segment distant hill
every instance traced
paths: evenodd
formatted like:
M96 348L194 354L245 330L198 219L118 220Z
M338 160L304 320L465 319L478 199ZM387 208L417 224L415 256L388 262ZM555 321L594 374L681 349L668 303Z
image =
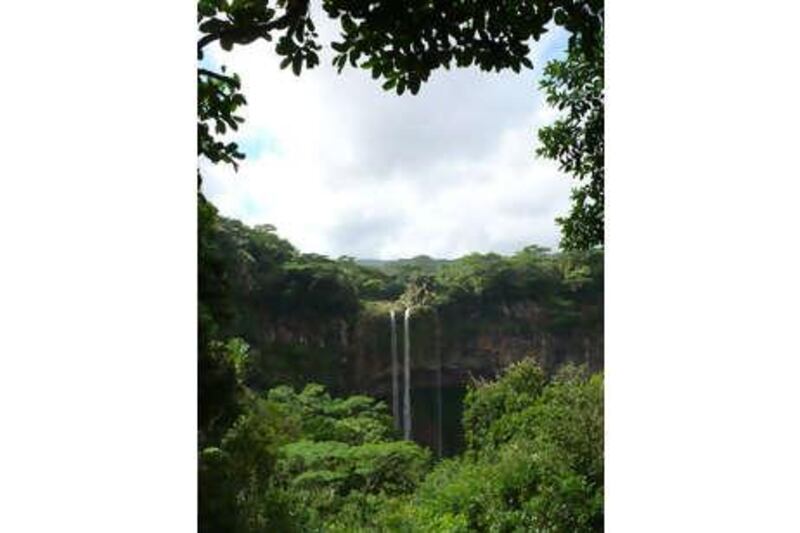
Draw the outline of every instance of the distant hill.
M368 267L377 269L391 275L395 275L413 270L428 274L433 274L439 270L442 266L452 262L452 260L438 259L425 255L420 255L412 258L406 258L390 260L370 259L356 259L356 263Z

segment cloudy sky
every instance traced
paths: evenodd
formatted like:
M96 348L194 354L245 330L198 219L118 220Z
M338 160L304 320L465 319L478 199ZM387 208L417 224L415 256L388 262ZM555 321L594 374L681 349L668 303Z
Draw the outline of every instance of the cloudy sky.
M227 167L204 165L204 192L223 214L251 224L271 223L301 251L366 258L398 258L423 254L450 259L472 251L510 253L532 243L556 248L559 234L554 218L568 209L570 182L551 162L535 157L536 128L551 121L556 114L544 104L536 85L545 61L562 54L566 46L565 35L552 32L533 48L534 70L521 73L485 73L473 68L435 71L417 95L388 93L363 69L346 69L338 76L325 49L321 65L299 76L278 68L279 60L265 42L236 48L230 53L212 49L209 60L240 74L248 103L243 114L246 121L235 137L247 155L238 173ZM334 28L318 22L324 42Z

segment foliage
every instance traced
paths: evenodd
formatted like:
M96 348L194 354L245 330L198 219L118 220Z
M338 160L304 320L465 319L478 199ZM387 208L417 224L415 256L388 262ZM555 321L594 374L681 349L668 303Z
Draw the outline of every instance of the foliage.
M200 302L215 319L221 330L221 335L226 336L236 329L242 331L248 314L257 313L304 319L317 319L335 316L353 316L358 309L358 294L356 285L349 272L336 262L318 254L301 254L289 243L276 235L274 226L263 224L251 228L238 221L221 217L201 196L200 205L204 219L200 234ZM236 305L230 305L230 300L236 301Z
M360 264L371 267L399 279L406 281L410 276L420 274L434 274L443 266L449 262L449 260L432 258L426 255L420 255L406 259L383 260L369 259L363 259L357 260Z
M198 196L199 293L199 504L200 531L596 531L602 529L603 466L602 455L602 376L588 376L583 368L566 367L549 381L539 367L527 361L510 367L498 380L476 383L467 394L463 424L468 448L461 456L442 461L431 471L430 452L410 442L399 441L384 403L365 396L336 397L320 385L310 384L297 389L276 383L308 380L305 363L320 366L324 360L335 364L335 350L298 343L283 346L264 342L263 331L277 324L353 321L368 306L384 313L399 302L366 301L392 286L395 296L426 303L434 313L451 307L461 313L471 308L499 309L518 300L535 299L551 317L551 324L568 323L588 305L602 310L602 251L551 252L533 245L511 256L475 254L451 261L424 260L372 268L349 258L332 259L312 254L302 254L267 225L252 227L219 216L215 208ZM377 293L363 289L376 282Z
M296 421L273 403L257 398L250 400L246 409L226 433L219 447L209 447L202 449L199 458L199 531L216 532L220 531L245 532L271 530L292 531L293 525L285 493L276 488L273 480L279 447L297 434Z
M319 385L309 384L299 393L286 386L276 387L267 393L269 400L298 417L302 438L283 447L279 464L280 480L291 492L298 507L304 509L307 527L312 530L326 523L339 520L336 516L340 511L361 516L363 510L384 497L411 492L421 480L428 468L431 453L408 441L394 441L395 435L391 419L384 404L366 396L353 396L346 398L333 398Z
M572 206L569 216L557 219L562 229L562 248L567 249L589 249L604 243L604 81L602 36L593 54L586 54L581 47L570 47L567 59L550 62L546 67L540 84L548 103L562 112L562 116L551 125L540 129L538 135L541 145L537 150L537 154L558 162L561 170L571 175L580 184L572 189Z
M267 224L251 227L219 215L211 204L199 195L199 340L202 351L213 340L240 337L250 345L246 383L260 390L282 383L300 386L311 380L335 387L343 381L338 361L347 356L345 342L372 308L382 312L407 306L427 306L456 315L473 314L500 316L517 302L535 302L541 311L541 323L549 333L568 332L577 327L593 327L602 323L603 255L601 250L553 253L539 246L530 246L508 257L497 254L471 254L458 259L444 261L423 256L407 260L385 261L368 266L347 256L334 260L319 254L302 254Z
M551 252L543 247L531 245L510 256L474 253L452 260L438 260L423 256L417 258L388 261L361 261L388 274L406 289L399 298L404 305L431 305L438 306L475 304L490 308L498 304L534 299L555 311L559 306L573 309L585 303L597 304L603 285L602 250Z
M366 261L361 261L348 256L343 256L337 259L338 264L353 282L361 299L371 301L395 299L401 295L405 287L405 280L389 272L371 265Z
M311 383L299 391L287 386L278 386L259 396L247 391L241 401L242 412L217 445L205 447L200 454L200 531L581 531L603 530L603 375L590 376L584 367L566 366L549 381L540 367L528 360L509 367L497 380L473 383L465 400L464 424L468 448L462 455L441 461L431 472L431 452L411 442L397 440L385 404L367 396L333 397L322 386ZM241 356L241 342L228 343L229 357Z
M330 44L336 53L332 63L341 71L347 64L370 70L372 78L385 80L382 88L402 94L407 89L415 95L434 70L441 68L477 66L485 71L511 69L516 72L533 66L528 57L530 40L538 41L551 21L565 28L575 36L584 36L585 42L591 43L600 30L603 17L603 2L596 0L581 1L563 0L483 1L473 0L459 1L451 0L392 2L354 2L346 0L326 0L323 5L328 15L339 20L342 28L341 41Z
M385 498L412 492L427 472L430 461L430 452L409 441L382 442L359 445L350 445L336 441L299 441L283 447L280 466L282 479L286 482L299 506L311 512L310 521L333 519L343 505L369 505L370 499L365 497Z
M505 258L495 253L485 254L472 253L449 264L443 269L438 277L441 286L446 288L448 297L457 299L488 298L501 297L510 290L513 276L511 263Z
M244 411L226 433L219 446L204 448L200 455L200 522L202 531L317 531L338 523L345 532L355 522L362 524L389 498L413 492L429 469L430 452L411 442L397 440L384 404L366 396L333 398L320 385L308 384L300 393L287 386L276 387L260 397L251 395L245 402Z
M236 131L238 126L245 119L236 113L246 102L244 95L240 92L241 82L237 74L225 75L225 66L222 73L217 73L204 68L199 68L197 84L198 90L198 156L203 156L207 158L213 163L223 162L231 165L238 170L238 160L244 159L244 154L239 151L237 143L233 142L224 142L218 136L224 135L229 129Z
M218 42L223 50L230 51L235 44L246 45L258 39L273 40L273 32L280 33L275 51L286 58L281 63L282 68L291 64L295 74L299 74L304 62L309 69L319 63L317 51L321 48L314 40L317 36L313 23L308 16L308 0L280 0L271 8L269 0L198 0L197 20L200 37L198 41L198 60L204 60L204 48L212 42ZM241 91L241 83L237 74L227 75L225 65L220 67L221 72L213 70L208 65L198 67L198 156L207 158L213 163L224 162L238 168L237 161L245 158L235 142L225 142L219 138L230 129L235 131L243 120L236 112L247 102Z
M204 198L203 194L198 194L198 343L201 350L213 339L219 338L219 324L226 321L232 312L229 291L228 281L225 270L225 258L219 246L217 236L219 229L219 218L216 208Z
M468 390L464 403L465 407L463 417L466 443L469 450L490 450L508 442L510 436L515 434L518 428L512 424L516 422L507 415L518 412L533 403L541 394L546 382L545 374L540 367L527 363L517 363L508 368L501 379L491 382L480 382Z
M198 413L199 439L201 447L211 443L216 443L224 432L240 413L241 403L245 394L242 381L248 357L249 346L240 338L233 338L225 343L213 340L200 348L198 375Z
M537 153L558 161L562 169L582 183L572 191L573 206L569 216L558 220L562 227L564 249L587 249L603 243L603 45L604 4L602 0L497 0L489 2L472 0L417 0L408 2L325 0L321 4L327 15L341 24L340 40L331 43L334 66L340 71L347 65L369 70L373 78L382 80L384 89L416 94L435 69L476 66L486 71L531 68L529 41L538 41L552 22L571 33L568 60L551 62L546 68L542 86L550 104L569 114L538 133L543 145ZM238 170L238 161L245 157L236 143L225 140L243 121L240 111L246 103L239 76L220 65L216 68L205 61L204 48L217 41L224 51L259 40L275 43L275 52L282 57L280 68L290 67L296 75L319 64L319 36L313 23L309 0L198 0L197 18L198 30L198 156L214 163L228 163ZM401 289L378 276L350 267L350 274L357 278L359 291L373 298L396 298Z
M539 246L529 246L509 257L496 254L471 254L448 263L437 272L434 282L436 294L434 300L438 306L482 313L498 312L517 302L533 301L539 304L544 322L551 332L566 331L579 325L589 326L602 320L603 267L601 251L569 252L554 254Z
M339 72L347 65L369 70L373 78L381 80L383 89L416 94L435 69L476 66L485 71L511 69L516 72L534 66L529 58L531 40L538 41L551 22L571 32L570 43L591 55L602 29L604 13L603 0L496 0L491 2L472 0L417 0L404 2L378 1L323 0L322 6L328 16L340 22L340 40L329 44L335 53L332 62ZM275 52L282 57L280 68L290 67L296 75L319 64L319 36L312 20L308 0L198 0L198 59L203 61L205 47L216 41L224 51L259 40L275 43ZM207 65L198 68L198 155L214 162L230 163L237 169L237 161L244 157L236 143L219 140L229 129L236 130L243 119L236 112L246 103L238 76L227 74L224 65L217 72Z
M516 365L496 382L479 385L468 396L464 422L470 448L464 456L440 463L426 479L431 454L414 444L397 441L384 405L367 397L333 398L321 386L309 385L300 392L281 386L260 397L246 386L251 379L263 386L274 384L276 361L292 369L295 375L309 376L304 360L319 366L320 355L302 339L285 345L271 338L276 325L290 329L300 324L352 324L366 300L396 300L434 306L506 305L533 296L549 310L553 327L570 327L588 304L596 307L602 294L602 256L591 252L554 254L532 246L511 257L478 253L449 263L422 257L395 264L396 270L370 268L350 258L331 259L315 254L302 254L267 225L252 227L219 216L215 208L198 194L199 492L200 531L455 531L494 530L586 531L602 529L602 377L588 378L579 371L567 371L551 383L531 364ZM487 70L531 68L528 42L539 39L551 22L571 32L569 59L548 65L543 84L549 102L568 114L540 133L543 156L552 158L583 184L573 192L573 212L562 223L565 249L585 249L602 243L603 146L602 69L603 0L453 1L374 2L323 0L324 11L341 24L340 40L332 44L335 68L360 67L382 82L383 89L416 94L435 69L474 66ZM290 66L296 75L319 64L319 40L306 0L198 0L198 158L236 166L245 156L228 136L238 129L245 100L239 76L204 58L204 47L218 41L223 51L261 39L274 42L283 69ZM333 350L325 365L337 359Z
M323 256L312 254L302 254L283 264L284 282L280 293L281 297L280 314L292 315L307 319L318 316L353 316L359 308L357 288L346 272L335 262Z
M392 421L383 403L369 397L357 395L346 398L332 398L321 385L308 383L300 393L296 393L290 386L279 386L272 389L266 395L273 402L284 407L287 412L291 412L299 416L303 437L315 441L335 441L347 444L356 445L386 441L393 436Z
M414 496L386 511L383 520L395 530L414 531L528 531L577 532L601 531L603 527L602 412L602 374L588 377L584 370L571 368L549 383L533 362L527 361L513 366L497 381L475 385L467 397L464 424L470 435L470 448L464 455L441 462L424 481Z
M360 308L357 282L350 271L337 262L315 254L301 254L291 244L277 236L274 226L265 224L253 227L220 216L212 205L198 194L198 239L199 323L198 340L202 359L208 359L205 353L213 340L241 337L252 347L247 381L254 379L264 386L275 384L268 375L278 370L274 365L281 364L296 375L308 369L294 363L306 364L318 354L308 345L279 346L268 334L279 324L325 324L339 321L352 322ZM210 361L200 361L204 369L213 366Z

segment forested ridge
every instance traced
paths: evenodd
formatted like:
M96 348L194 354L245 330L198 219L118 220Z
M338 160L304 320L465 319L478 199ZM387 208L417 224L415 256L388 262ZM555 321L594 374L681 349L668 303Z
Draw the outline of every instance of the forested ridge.
M248 343L263 367L250 370L250 383L263 387L282 383L291 376L303 375L320 378L334 370L323 368L326 363L336 364L327 354L353 342L357 327L376 314L381 321L388 311L413 306L418 310L433 309L440 317L472 317L470 321L508 318L498 315L520 305L532 304L538 316L535 327L553 335L566 335L576 329L602 330L603 260L601 250L554 253L533 244L511 255L473 253L454 260L438 260L424 256L411 259L365 263L352 257L329 258L320 254L302 253L275 232L275 228L266 224L252 227L218 215L215 207L200 195L199 200L199 306L201 347L211 339L241 338ZM285 375L275 381L269 374Z
M559 319L566 319L572 309L582 301L600 296L603 288L602 249L557 253L533 244L509 256L492 253L474 253L455 260L434 259L427 256L387 261L365 260L344 256L334 259L314 253L302 253L277 234L273 226L266 224L249 227L238 221L220 216L215 207L200 194L198 198L200 257L199 265L200 315L210 319L214 329L225 324L241 324L244 305L274 316L320 319L333 317L352 318L366 302L397 300L416 305L435 305L506 302L533 297L562 311Z
M550 313L555 330L581 318L580 309L588 303L602 301L602 252L553 253L533 245L513 255L473 254L450 261L424 257L366 265L351 257L332 258L300 252L268 225L250 227L221 215L201 194L198 198L199 250L200 387L199 392L200 528L206 531L595 531L602 527L602 374L591 375L586 365L544 369L535 352L493 377L468 380L460 424L464 442L460 454L439 460L429 447L401 439L386 402L348 389L346 380L315 384L314 373L325 378L347 370L337 365L342 349L337 342L313 344L314 324L333 322L350 324L392 306L460 313L534 298ZM270 323L308 324L307 338L294 337L281 343L263 336Z

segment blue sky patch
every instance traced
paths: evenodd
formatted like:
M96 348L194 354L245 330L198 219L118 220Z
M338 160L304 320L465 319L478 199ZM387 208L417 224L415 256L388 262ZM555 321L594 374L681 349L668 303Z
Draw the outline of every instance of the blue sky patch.
M249 135L238 140L240 150L245 153L247 159L256 159L265 153L280 154L280 149L276 138L268 132L262 130L253 135Z

